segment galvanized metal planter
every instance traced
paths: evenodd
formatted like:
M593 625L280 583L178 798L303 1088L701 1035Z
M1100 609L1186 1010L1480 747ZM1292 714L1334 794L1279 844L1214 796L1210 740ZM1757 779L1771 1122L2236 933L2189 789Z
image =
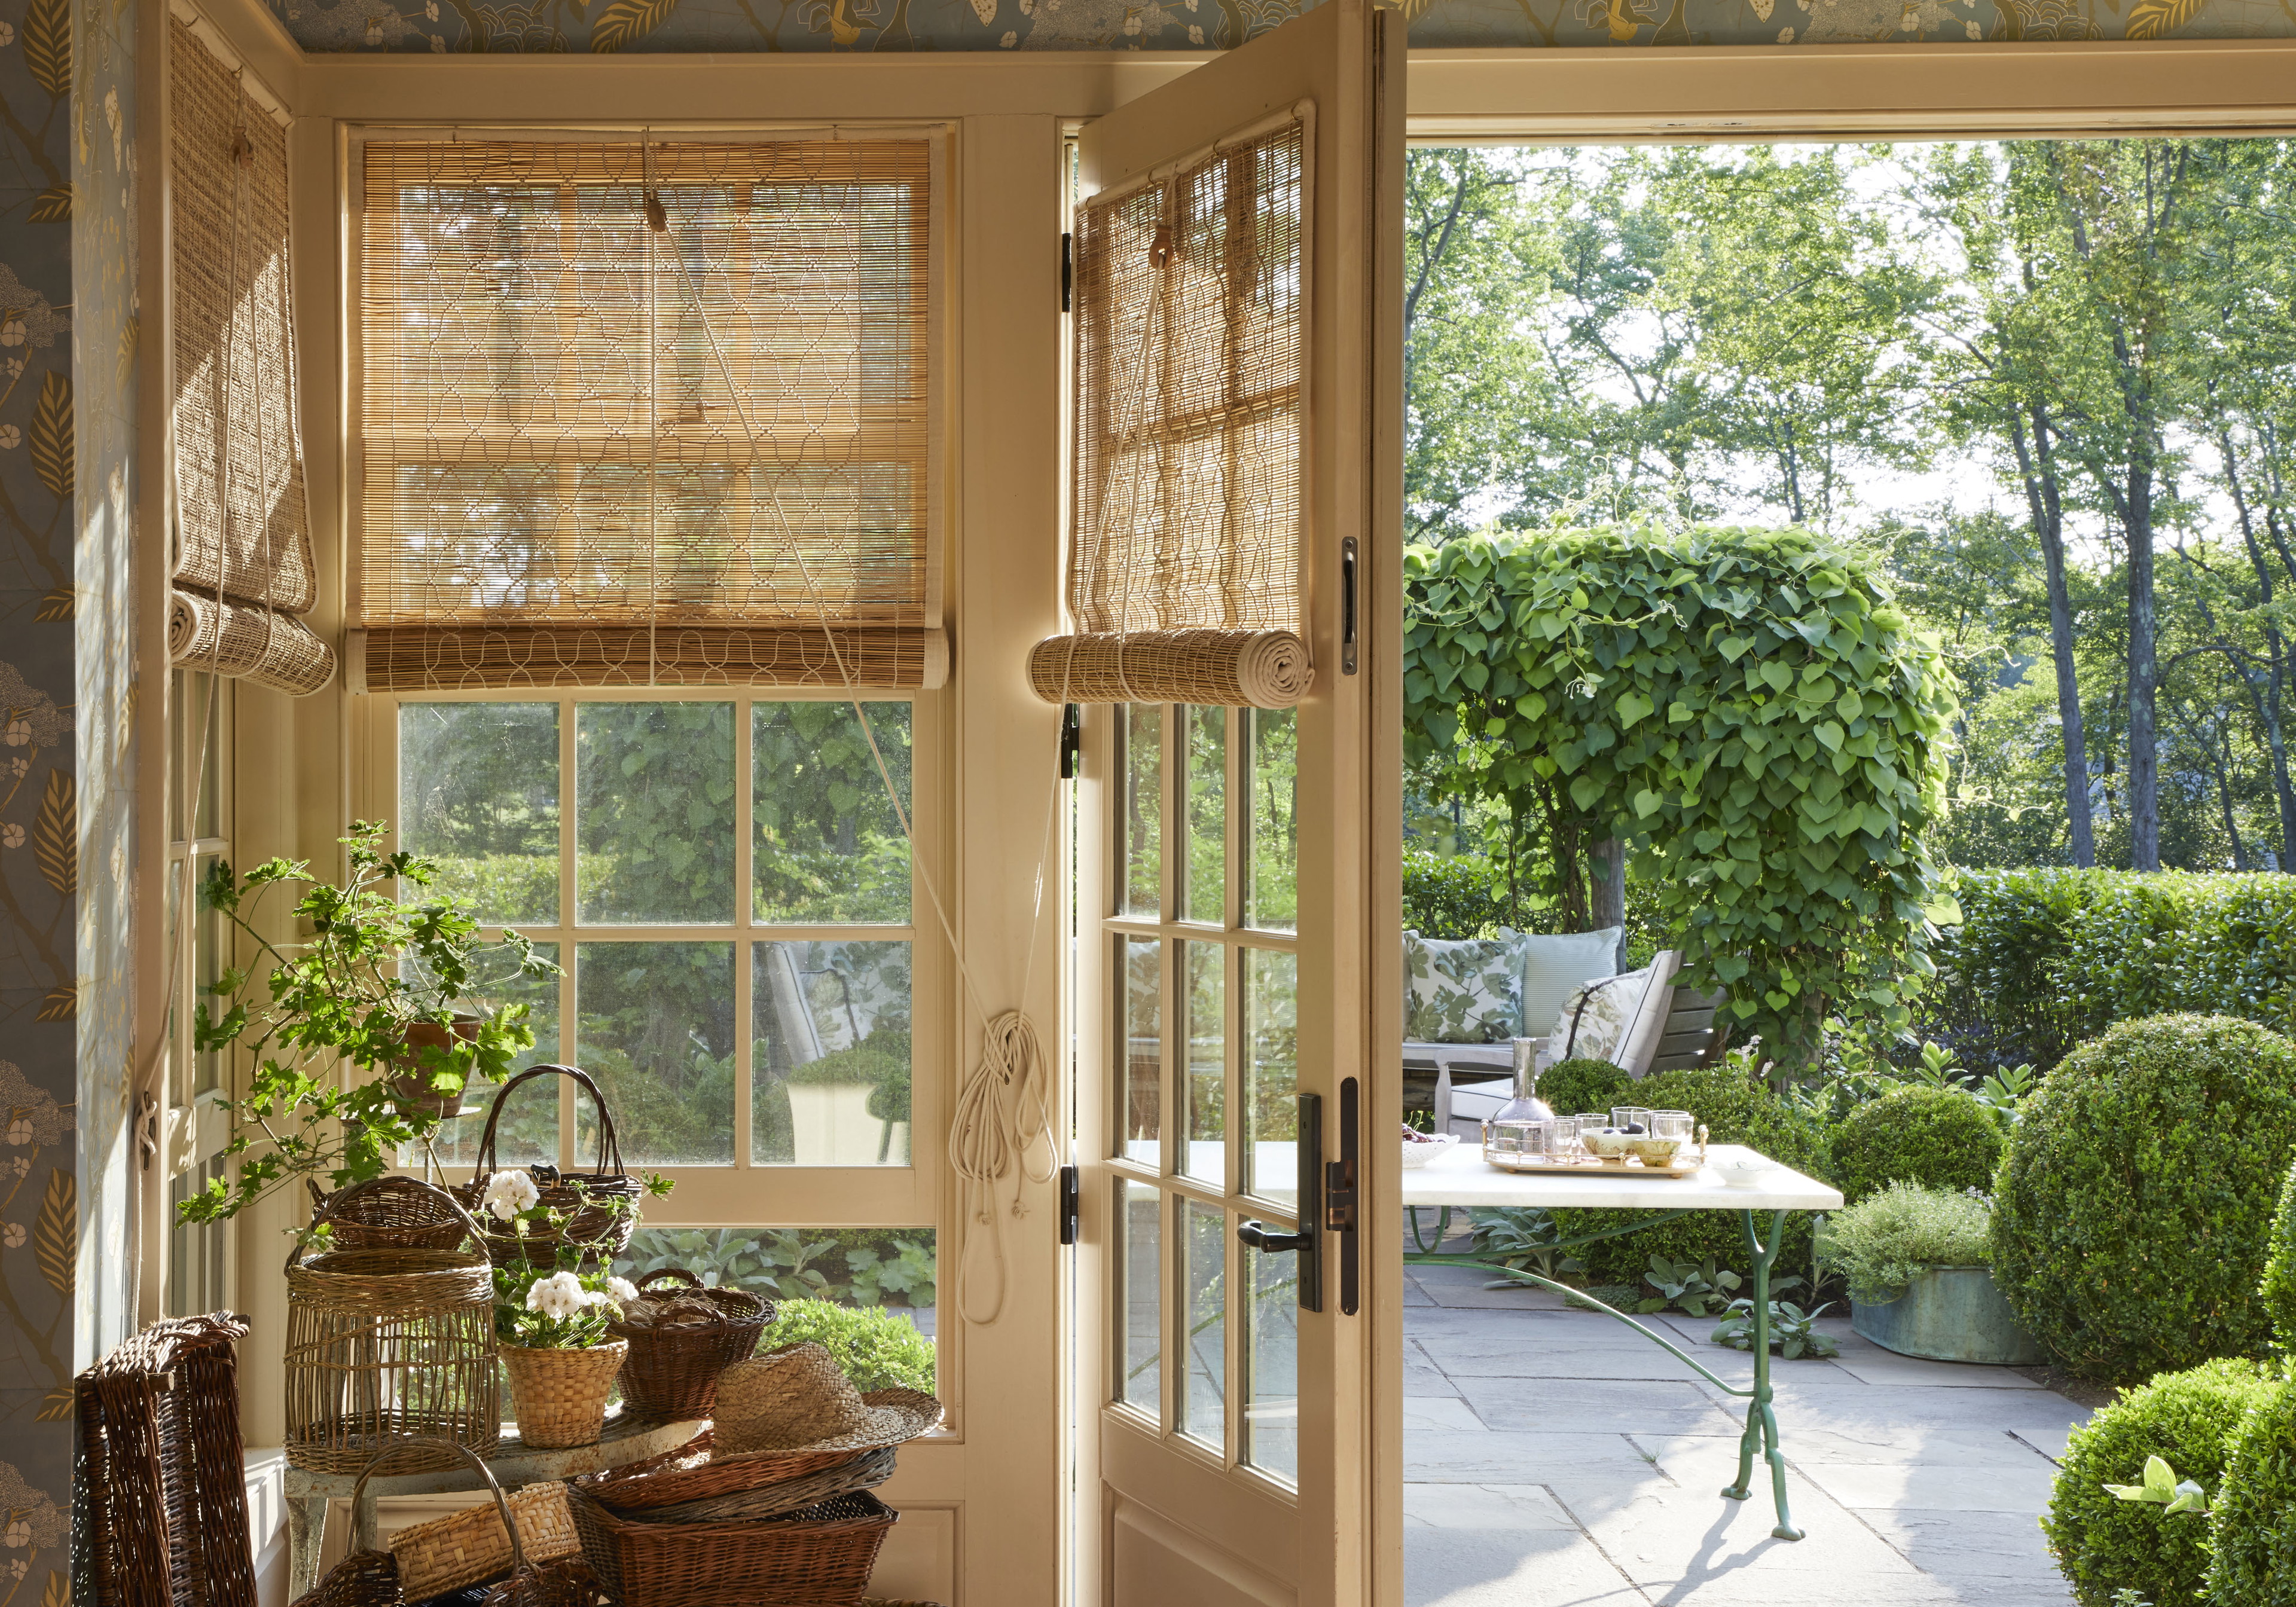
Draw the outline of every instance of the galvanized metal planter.
M1852 1301L1852 1332L1895 1353L1927 1359L1976 1364L2031 1365L2047 1359L2039 1346L2018 1324L2007 1302L1994 1283L1988 1269L1980 1267L1932 1267L1915 1279L1897 1300L1880 1305Z

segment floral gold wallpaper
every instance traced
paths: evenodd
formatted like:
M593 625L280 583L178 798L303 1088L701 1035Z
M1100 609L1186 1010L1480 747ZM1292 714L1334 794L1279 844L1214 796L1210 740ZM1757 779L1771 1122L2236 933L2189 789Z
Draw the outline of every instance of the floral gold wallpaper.
M64 1607L70 1596L71 1377L126 1332L129 1322L127 1049L128 823L133 804L129 481L135 333L132 0L0 0L0 1607ZM94 1196L110 1202L101 1221L84 1224L80 1202Z
M993 50L1185 50L1231 47L1293 16L1314 0L537 0L488 4L468 0L267 0L291 35L308 51L725 52ZM2235 37L2296 35L2296 0L1406 0L1413 45L1423 48L1754 45Z

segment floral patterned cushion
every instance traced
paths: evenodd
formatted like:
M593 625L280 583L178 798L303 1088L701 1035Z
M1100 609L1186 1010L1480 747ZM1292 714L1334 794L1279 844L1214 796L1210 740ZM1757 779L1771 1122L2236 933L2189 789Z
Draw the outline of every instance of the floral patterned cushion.
M1496 938L1457 940L1427 939L1408 930L1404 934L1406 979L1406 1037L1407 1041L1465 1044L1502 1042L1521 1032L1522 935L1503 927Z
M1570 1058L1591 1058L1619 1063L1656 969L1647 965L1640 970L1587 982L1567 996L1548 1041L1548 1054L1555 1063Z

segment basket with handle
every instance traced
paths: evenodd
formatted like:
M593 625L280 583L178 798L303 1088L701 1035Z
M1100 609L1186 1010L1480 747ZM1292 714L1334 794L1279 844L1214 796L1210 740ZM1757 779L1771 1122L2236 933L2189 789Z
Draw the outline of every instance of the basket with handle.
M671 1326L631 1322L627 1309L621 1320L609 1323L609 1332L630 1345L619 1385L631 1408L652 1416L677 1419L709 1417L715 1406L718 1376L729 1366L750 1357L775 1312L775 1305L744 1291L702 1284L695 1275L680 1268L664 1267L636 1281L642 1296L668 1292L658 1285L672 1285L685 1299L714 1307L718 1320Z
M564 1482L553 1480L532 1484L505 1496L497 1492L495 1504L483 1503L397 1532L388 1546L397 1562L401 1586L409 1600L419 1601L508 1576L518 1563L511 1536L505 1531L503 1513L506 1512L526 1561L537 1566L580 1554L580 1542L572 1522Z
M649 1523L619 1516L575 1485L570 1499L586 1560L618 1607L716 1607L721 1603L801 1603L814 1607L858 1607L881 1546L899 1514L864 1490L849 1493L781 1518L715 1523Z
M589 1246L582 1259L586 1267L625 1250L638 1223L635 1206L642 1186L623 1167L615 1123L601 1089L590 1075L571 1065L545 1064L532 1067L507 1079L496 1093L482 1133L472 1180L451 1191L470 1211L480 1211L489 1179L498 1168L497 1128L511 1094L524 1082L543 1076L565 1077L588 1095L597 1114L599 1146L596 1168L589 1172L561 1172L546 1165L529 1168L539 1191L539 1204L561 1213L563 1218L555 1227L541 1227L524 1234L508 1231L486 1231L486 1242L496 1264L545 1266L554 1260L561 1242Z
M454 1214L467 1247L443 1249L332 1248L314 1255L299 1242L287 1259L288 1316L285 1363L286 1455L292 1467L323 1472L361 1472L379 1452L406 1439L430 1445L406 1471L436 1471L452 1466L462 1450L488 1455L499 1444L501 1412L494 1316L493 1272L477 1222L441 1190L418 1182ZM354 1210L383 1184L402 1185L414 1180L378 1177L340 1191L317 1215L317 1224Z
M750 1453L722 1456L716 1454L713 1429L705 1429L682 1446L619 1467L583 1475L570 1483L619 1514L737 1494L840 1467L855 1459L853 1451Z
M341 1206L313 1180L307 1180L314 1201L314 1223L324 1215L332 1230L331 1248L453 1250L463 1242L466 1231L463 1218L444 1192L411 1177L388 1176L372 1180L374 1186Z
M384 1448L362 1466L352 1493L352 1553L291 1607L404 1607L408 1598L427 1599L443 1558L425 1536L441 1524L426 1524L401 1532L389 1550L375 1546L364 1496L368 1479L391 1464L414 1461L420 1465L398 1469L408 1472L463 1460L480 1475L493 1505L479 1506L500 1543L472 1560L488 1570L472 1575L467 1563L459 1568L464 1586L502 1577L506 1581L488 1596L488 1607L595 1607L599 1595L597 1581L586 1564L570 1553L545 1562L529 1554L523 1539L530 1531L514 1520L512 1506L485 1462L467 1447L436 1439L416 1436Z

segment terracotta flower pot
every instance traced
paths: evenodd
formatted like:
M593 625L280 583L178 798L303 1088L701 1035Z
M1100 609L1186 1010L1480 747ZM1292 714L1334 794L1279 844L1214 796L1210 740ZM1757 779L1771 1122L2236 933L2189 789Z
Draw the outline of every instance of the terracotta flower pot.
M394 1075L390 1084L393 1099L406 1113L431 1113L445 1120L464 1113L463 1094L467 1089L448 1096L430 1088L418 1063L419 1052L425 1049L449 1050L456 1039L467 1043L474 1040L482 1020L477 1015L456 1013L450 1028L429 1021L411 1023L402 1035L409 1053L397 1063L413 1066L414 1070Z
M627 1353L627 1342L618 1341L586 1349L534 1349L502 1345L498 1352L510 1381L513 1417L523 1444L537 1448L562 1448L595 1443L601 1436L608 1395Z

